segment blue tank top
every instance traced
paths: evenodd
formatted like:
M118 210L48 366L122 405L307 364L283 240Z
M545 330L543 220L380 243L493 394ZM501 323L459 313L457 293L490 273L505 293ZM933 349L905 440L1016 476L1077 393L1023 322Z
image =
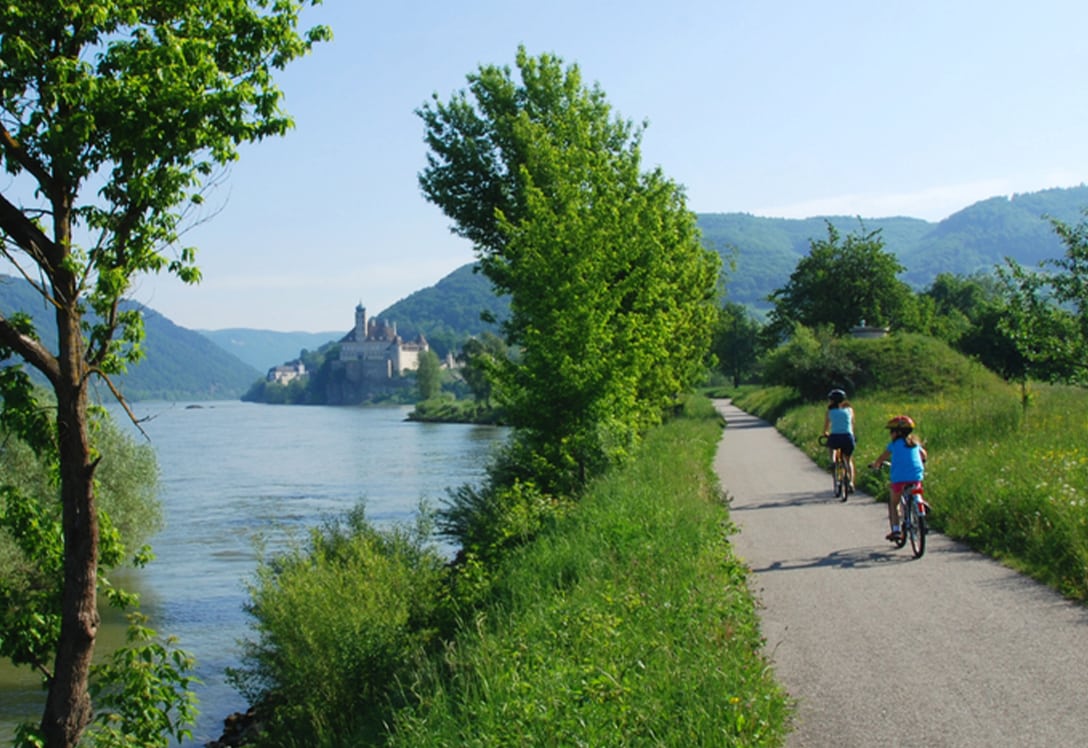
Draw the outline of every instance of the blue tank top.
M828 414L831 434L853 434L853 412L851 407L842 408L828 409Z
M894 483L901 482L921 481L924 477L924 464L921 457L921 450L917 447L909 447L903 439L895 439L887 445L891 460L890 481Z

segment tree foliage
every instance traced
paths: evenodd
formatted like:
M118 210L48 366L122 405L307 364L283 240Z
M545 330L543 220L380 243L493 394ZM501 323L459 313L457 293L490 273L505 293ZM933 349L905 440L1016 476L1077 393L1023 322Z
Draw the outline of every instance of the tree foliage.
M755 371L760 349L760 334L763 327L750 311L742 305L731 302L720 307L715 325L712 347L718 369L732 380L734 387L738 386Z
M435 352L428 350L421 353L419 357L419 365L415 373L417 393L420 400L429 400L439 396L442 386L442 371L441 362Z
M1023 374L1053 381L1088 382L1088 209L1080 223L1072 226L1056 219L1051 219L1052 226L1066 248L1063 257L1043 260L1037 270L1030 270L1009 259L999 272L1006 285L1008 300L1007 312L1001 319L1002 329L1011 337L1027 364Z
M835 226L827 222L827 239L810 239L810 254L798 262L786 285L775 290L768 299L775 305L770 314L770 330L780 336L788 333L795 323L812 328L830 324L837 334L844 334L861 323L880 326L891 325L908 319L909 305L914 292L896 277L904 269L894 255L884 249L884 242L879 231L849 232L844 239Z
M502 329L520 354L498 370L525 463L537 461L536 473L556 489L577 489L588 476L627 454L640 435L701 372L715 310L713 303L721 261L701 246L694 215L686 209L682 189L657 170L642 171L640 157L641 128L614 116L601 88L584 86L578 68L546 54L533 59L522 47L517 54L518 81L508 67L484 66L468 77L468 88L444 103L436 96L420 110L430 151L420 181L424 194L454 220L454 231L472 241L482 270L499 293L510 296L510 315Z
M98 624L98 568L107 551L94 488L99 457L93 453L88 426L88 386L93 377L107 379L141 357L143 329L141 310L122 306L124 296L140 273L170 272L188 283L199 280L194 248L178 246L180 232L222 166L236 159L240 144L285 133L291 124L271 75L328 35L322 27L300 35L297 30L301 8L317 0L196 0L184 3L138 2L88 2L55 4L15 0L0 15L0 158L11 177L0 194L0 255L33 285L53 314L56 348L47 347L26 315L0 313L0 359L11 354L47 378L56 404L48 418L22 398L26 374L14 365L3 393L4 418L47 420L58 471L63 552L57 578L64 580L59 629L39 627L28 617L26 636L40 635L55 655L45 673L49 688L38 738L47 746L74 746L94 714L87 687Z

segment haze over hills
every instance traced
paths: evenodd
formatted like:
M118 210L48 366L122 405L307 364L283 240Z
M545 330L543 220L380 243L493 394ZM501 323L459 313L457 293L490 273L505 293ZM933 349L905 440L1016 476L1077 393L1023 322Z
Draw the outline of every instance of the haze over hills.
M886 246L906 268L901 278L919 290L927 287L940 272L964 275L990 271L1007 257L1032 268L1043 258L1060 256L1064 250L1046 217L1051 216L1069 224L1079 223L1088 208L1088 185L982 200L936 223L908 217L866 218L839 216L792 219L766 218L741 213L701 214L697 217L706 244L726 260L727 299L759 309L767 307L766 296L786 283L798 260L808 255L811 239L825 239L829 221L842 234L879 230ZM120 379L131 399L187 399L236 398L273 366L297 358L303 349L314 350L339 340L352 326L354 309L344 309L344 330L326 333L299 333L246 329L192 331L177 326L152 309L146 314L146 358ZM470 263L375 314L369 314L397 324L398 332L408 339L422 332L440 355L456 351L467 337L498 329L497 325L481 320L481 311L501 320L508 312L508 299L496 297L487 279ZM27 311L38 320L47 313L40 299L24 280L0 275L0 312ZM56 346L50 324L38 325L49 347Z
M129 400L195 400L236 399L263 373L243 362L197 332L180 327L154 310L145 308L144 321L146 335L144 343L145 358L113 380ZM56 331L48 310L39 294L22 278L0 275L0 313L8 315L15 311L24 311L32 317L45 345L51 350L56 350ZM44 383L44 379L36 375L39 382ZM28 366L33 376L38 374Z

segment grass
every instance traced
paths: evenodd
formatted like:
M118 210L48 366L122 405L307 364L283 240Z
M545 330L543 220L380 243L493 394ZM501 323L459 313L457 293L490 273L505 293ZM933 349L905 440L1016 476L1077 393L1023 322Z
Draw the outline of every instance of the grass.
M251 593L257 640L246 646L245 667L232 673L232 681L260 710L265 729L255 743L263 748L394 746L781 746L793 706L768 667L746 566L734 557L728 538L733 529L711 464L723 423L707 398L693 398L681 413L651 432L634 460L593 483L582 498L537 527L536 535L497 554L486 564L469 553L457 567L439 567L424 541L425 520L412 532L374 530L360 510L312 534L308 544L264 563Z
M905 412L915 419L930 456L927 468L926 494L933 507L932 524L938 529L1080 601L1088 600L1088 444L1085 440L1088 417L1088 389L1069 386L1031 384L1029 404L1024 408L1019 388L1001 381L981 370L946 387L916 395L894 387L875 387L850 398L857 415L858 450L855 455L860 487L886 501L886 475L874 475L862 467L880 454L889 436L882 426L890 416ZM775 422L780 431L822 464L827 461L825 451L815 443L823 422L824 403L797 405L795 393L782 387L738 393L736 405Z
M706 400L699 400L699 411L654 431L633 464L602 479L558 526L506 558L498 571L491 603L466 622L440 662L432 660L409 690L415 705L398 713L390 744L397 746L527 745L582 746L771 746L783 743L790 706L764 660L758 618L747 585L747 570L733 555L727 539L731 526L710 466L720 434L720 421Z

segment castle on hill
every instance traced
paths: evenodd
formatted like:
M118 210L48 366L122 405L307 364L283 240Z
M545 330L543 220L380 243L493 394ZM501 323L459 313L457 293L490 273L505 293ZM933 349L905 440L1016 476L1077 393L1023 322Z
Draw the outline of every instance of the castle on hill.
M349 374L348 378L355 381L382 382L401 376L404 372L418 370L421 354L429 350L429 345L422 333L413 341L406 341L397 332L396 323L368 317L365 307L360 303L355 310L355 326L340 341L339 361Z

